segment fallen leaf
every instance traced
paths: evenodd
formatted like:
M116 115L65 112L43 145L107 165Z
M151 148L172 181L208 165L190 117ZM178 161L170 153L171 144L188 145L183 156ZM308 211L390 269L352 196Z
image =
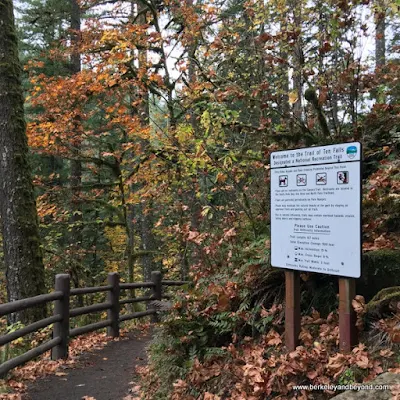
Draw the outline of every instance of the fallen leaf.
M357 360L356 363L359 367L363 369L367 369L369 365L369 360L367 356L361 354L360 359Z
M380 353L381 356L387 358L385 357L390 357L395 353L389 349L383 349L385 350L381 350Z

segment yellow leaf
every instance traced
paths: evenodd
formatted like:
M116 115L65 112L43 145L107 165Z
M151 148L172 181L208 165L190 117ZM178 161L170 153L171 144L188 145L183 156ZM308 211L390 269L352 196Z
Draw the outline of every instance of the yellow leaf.
M292 105L297 102L298 98L298 95L296 91L293 91L289 93L289 103Z
M224 173L218 172L217 176L216 177L216 181L219 183L223 183L225 182L227 178L226 175L222 174Z

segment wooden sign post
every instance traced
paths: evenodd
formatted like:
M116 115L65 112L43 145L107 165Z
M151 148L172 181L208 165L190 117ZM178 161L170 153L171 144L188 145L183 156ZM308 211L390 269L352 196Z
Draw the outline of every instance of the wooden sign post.
M353 279L339 278L339 347L341 352L350 352L352 348L357 342L356 315L352 305L352 301L355 297L355 280Z
M300 276L299 271L290 270L285 272L285 340L285 344L289 351L294 351L298 345L299 339L301 318L300 311Z
M356 341L355 316L352 307L352 301L355 296L355 280L347 278L359 278L361 273L361 144L357 142L281 151L271 153L270 165L271 177L271 266L286 269L285 275L286 287L285 332L286 345L289 351L293 351L298 344L300 329L300 286L299 271L322 273L339 276L339 313L340 347L341 351L349 352Z

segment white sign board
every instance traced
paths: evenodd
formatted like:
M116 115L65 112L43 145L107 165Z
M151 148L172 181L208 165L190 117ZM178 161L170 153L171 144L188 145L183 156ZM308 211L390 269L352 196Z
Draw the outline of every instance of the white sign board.
M360 278L361 271L361 144L357 142L325 146L273 152L270 159L271 181L271 264L275 267L311 272L316 272L347 277Z

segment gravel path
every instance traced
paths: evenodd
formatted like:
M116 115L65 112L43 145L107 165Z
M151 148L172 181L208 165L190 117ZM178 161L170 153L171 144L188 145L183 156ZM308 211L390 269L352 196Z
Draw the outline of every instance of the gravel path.
M85 396L90 396L97 400L121 400L129 394L129 390L134 384L136 378L135 371L136 366L146 364L146 354L145 349L151 336L136 337L132 334L129 339L107 343L104 349L82 355L78 368L65 369L66 376L51 376L38 380L28 387L26 400L80 400Z

